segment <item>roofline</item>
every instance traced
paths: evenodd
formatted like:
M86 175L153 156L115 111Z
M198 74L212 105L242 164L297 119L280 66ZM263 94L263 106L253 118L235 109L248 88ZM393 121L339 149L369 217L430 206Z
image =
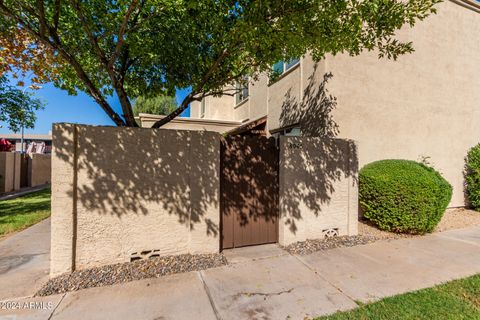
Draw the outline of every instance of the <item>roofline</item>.
M24 139L29 140L45 140L50 141L52 140L52 136L47 134L24 134ZM0 134L0 138L9 139L21 139L22 135L20 134Z
M480 13L480 4L470 0L449 0L452 2L463 7L471 10L477 13Z
M169 122L175 123L188 124L209 124L229 126L239 126L243 123L240 121L223 120L213 119L206 119L181 117L177 117ZM160 115L156 115L150 114L140 113L137 118L141 121L146 120L154 120L154 121L163 119L166 116Z

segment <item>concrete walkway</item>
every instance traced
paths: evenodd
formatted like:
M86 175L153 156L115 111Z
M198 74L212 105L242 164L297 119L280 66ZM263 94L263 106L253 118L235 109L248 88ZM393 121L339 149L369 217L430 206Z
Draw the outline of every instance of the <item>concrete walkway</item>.
M302 319L332 313L339 310L348 310L357 306L356 301L369 302L388 296L431 286L450 280L480 273L480 226L415 238L378 242L373 244L348 248L340 248L299 257L290 255L276 246L271 245L238 249L225 253L230 262L228 266L197 272L193 272L139 281L108 287L88 289L49 297L10 300L10 306L21 308L21 310L0 310L0 316L15 315L15 319L210 319ZM33 306L24 302L36 302Z
M49 218L27 229L12 235L0 241L0 300L12 297L32 296L48 279L49 275L50 241L50 218Z
M50 187L50 184L44 184L39 186L23 188L20 190L15 191L7 193L4 193L0 195L0 201L5 200L9 200L26 195L32 193L45 189Z

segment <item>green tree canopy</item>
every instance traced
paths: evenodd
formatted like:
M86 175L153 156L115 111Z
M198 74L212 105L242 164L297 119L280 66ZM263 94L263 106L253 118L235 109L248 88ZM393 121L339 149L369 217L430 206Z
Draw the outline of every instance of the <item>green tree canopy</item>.
M135 99L133 109L134 115L137 116L141 113L145 113L159 115L167 115L176 110L178 106L175 98L170 96L164 96L146 97L142 96Z
M92 96L118 126L136 126L130 98L145 95L173 95L176 88L191 88L191 92L173 113L156 123L153 127L159 127L181 113L193 100L199 100L208 95L234 94L231 84L247 75L255 79L260 72L271 72L271 66L278 60L288 60L309 53L318 61L328 53L334 54L342 52L357 55L366 50L378 50L379 56L393 58L413 50L411 43L397 40L394 33L405 25L412 26L435 11L434 5L441 0L295 0L239 0L235 1L215 0L134 0L128 1L79 0L0 0L0 31L5 39L15 38L10 35L19 29L28 32L32 39L52 52L55 73L51 80L59 87L73 94L81 90ZM116 113L108 102L107 97L113 94L117 95L123 114ZM0 50L0 54L9 55L4 51Z
M33 128L36 120L35 111L40 109L44 106L39 99L34 98L32 93L25 92L25 90L21 90L8 84L8 79L4 76L0 76L0 121L6 123L9 129L17 133L23 125L26 128Z

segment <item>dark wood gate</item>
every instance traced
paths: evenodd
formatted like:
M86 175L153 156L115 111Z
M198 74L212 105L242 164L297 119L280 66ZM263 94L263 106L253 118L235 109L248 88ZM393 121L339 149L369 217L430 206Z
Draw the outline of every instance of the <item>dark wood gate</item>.
M229 136L222 141L221 154L221 228L222 234L221 241L222 249L270 243L278 242L278 216L279 208L278 197L279 193L278 170L279 153L274 139L261 136Z

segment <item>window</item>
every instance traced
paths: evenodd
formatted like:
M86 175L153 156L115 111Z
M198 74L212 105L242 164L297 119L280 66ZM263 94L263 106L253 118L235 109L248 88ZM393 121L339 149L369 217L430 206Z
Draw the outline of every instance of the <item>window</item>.
M297 126L293 127L291 127L284 130L282 130L281 135L290 136L302 136L301 128Z
M302 131L300 126L299 125L295 125L290 127L281 129L275 132L274 135L275 137L282 136L302 136Z
M288 61L278 61L278 62L274 64L273 69L274 73L280 75L284 73L290 69L298 64L300 60L299 58L295 58Z
M200 118L204 118L205 114L205 99L204 97L201 101L200 112Z
M237 91L236 96L236 103L237 105L241 103L246 100L249 96L248 81L244 82L246 83L237 83L236 86Z
M281 60L274 64L272 68L273 70L272 74L270 76L270 81L271 83L276 81L283 74L294 67L298 64L300 60L299 58L295 58L288 61L285 61Z

